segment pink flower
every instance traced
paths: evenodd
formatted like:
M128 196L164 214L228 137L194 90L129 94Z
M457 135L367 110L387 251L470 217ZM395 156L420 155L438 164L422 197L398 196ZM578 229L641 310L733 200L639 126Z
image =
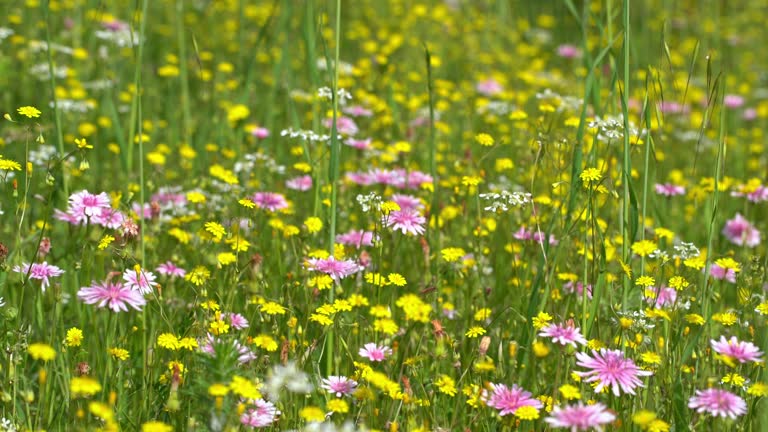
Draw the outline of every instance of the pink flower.
M93 223L112 229L117 229L121 227L123 223L126 218L120 211L110 208L102 208L99 214L95 215L92 219Z
M728 240L734 244L741 246L755 247L759 245L761 241L761 233L748 221L744 217L737 213L733 219L727 221L722 233Z
M584 284L580 281L575 282L569 281L563 285L563 291L570 293L575 293L579 296L583 295L584 289ZM591 284L587 284L587 297L591 299L592 295L593 288Z
M424 224L426 223L426 218L417 211L415 210L401 210L391 212L389 215L383 216L383 221L386 226L391 228L394 230L400 230L403 234L420 235L425 232Z
M184 277L186 274L186 270L182 268L178 267L171 261L167 261L167 262L160 264L155 270L160 274L173 277Z
M344 135L355 135L359 130L355 122L350 117L341 116L336 119L337 132ZM333 121L332 118L328 118L323 121L324 126L330 129Z
M490 78L483 81L478 82L476 86L476 90L481 94L488 96L492 96L502 92L504 89L502 85L499 82L492 78Z
M564 44L557 47L557 54L561 57L570 59L577 58L581 56L581 50L575 46L570 44Z
M723 103L725 107L730 108L738 108L744 105L744 98L739 95L729 94L724 96Z
M361 150L365 150L370 148L372 141L370 138L364 139L360 139L350 138L344 140L344 144L357 149Z
M722 280L724 279L731 283L736 283L736 272L732 269L726 269L722 267L715 263L711 266L710 270L710 274L714 279L718 280Z
M240 314L236 313L231 313L228 315L231 326L237 330L241 330L249 327L249 322L245 317Z
M353 117L370 117L373 115L372 111L366 108L359 105L352 106L346 107L342 110L346 115L347 114Z
M285 198L282 194L269 192L257 192L251 198L257 207L273 212L287 208L288 204Z
M532 397L532 394L515 384L510 388L503 384L499 384L489 383L492 391L484 390L481 397L487 406L500 410L499 415L504 416L508 414L513 414L519 408L525 406L530 406L539 409L543 406L542 402Z
M68 212L72 215L79 221L86 221L87 219L101 214L102 209L110 209L110 200L108 195L104 192L97 195L91 194L86 190L85 190L72 194L69 198L69 208Z
M302 176L290 179L286 181L286 187L289 189L301 191L306 191L312 188L313 184L312 177L308 175L304 175L306 176Z
M259 139L263 139L268 137L270 134L268 129L261 127L255 127L251 130L251 134L255 137Z
M597 403L590 405L584 405L581 401L577 405L573 405L562 407L555 407L549 417L545 418L545 422L549 423L553 428L568 428L572 431L595 429L602 432L602 425L613 422L616 418L615 414L609 410L603 403Z
M321 387L331 393L338 397L349 395L353 393L358 384L357 382L344 376L330 376L327 378L323 379Z
M576 347L578 343L583 345L587 345L587 341L581 333L579 328L574 327L573 322L565 325L559 324L551 324L546 326L541 329L542 330L539 334L540 337L547 337L552 338L553 343L558 343L562 345L569 345Z
M416 197L410 195L400 194L395 194L390 198L393 202L397 203L401 210L419 210L425 207L420 200Z
M94 281L90 287L83 287L78 291L77 295L85 304L96 304L100 308L107 306L114 312L127 311L129 306L140 312L146 301L141 293L124 286L121 282L113 283L106 281L99 284Z
M336 281L363 270L362 266L352 260L336 260L335 257L331 256L326 259L320 259L314 258L307 261L309 270L322 272L328 274Z
M364 347L359 349L359 355L366 358L371 361L377 362L381 362L388 356L392 354L392 350L388 347L383 345L379 346L374 343L368 343L364 345Z
M669 183L664 184L655 184L654 188L657 194L669 197L673 196L684 195L685 193L685 187L676 185Z
M134 269L126 269L123 274L123 278L126 287L139 292L143 295L149 294L152 292L153 288L157 286L156 277L153 273L142 269L138 271Z
M726 356L743 363L751 361L754 362L759 362L763 354L756 345L750 342L739 341L735 336L731 336L730 340L726 340L722 335L719 341L712 339L710 342L714 351L722 355Z
M688 407L695 410L700 413L707 413L713 416L726 417L733 419L746 413L747 409L746 402L739 396L722 389L711 388L704 390L697 390L694 396L689 399Z
M41 263L34 263L30 265L29 263L23 263L21 266L17 265L13 267L13 271L24 275L29 274L29 279L36 279L42 281L41 286L43 293L49 285L49 277L57 277L63 274L64 270L56 266L50 265L46 262Z
M277 410L274 404L263 399L254 400L255 409L250 409L241 415L240 420L242 425L258 428L264 428L269 426L276 421L281 412Z
M658 288L653 289L655 296L646 298L647 302L659 308L668 305L673 305L677 298L677 291L673 288L663 286Z
M205 339L198 339L199 351L214 356L216 353L215 345L222 344L227 343L213 336L212 334L208 333ZM240 364L246 364L256 359L257 357L253 351L236 340L232 340L231 343L238 355L238 360Z
M353 230L346 233L340 234L336 236L336 242L340 244L353 246L357 248L364 246L372 246L374 239L374 233L369 231L359 230Z
M621 351L617 350L610 350L603 348L598 351L592 350L592 357L585 353L576 353L577 360L577 365L591 370L584 372L576 372L577 375L586 378L585 383L598 381L598 385L594 388L596 393L600 393L604 387L611 387L614 395L619 396L621 391L635 395L635 387L643 387L639 377L652 375L652 372L639 369L631 359L627 359Z

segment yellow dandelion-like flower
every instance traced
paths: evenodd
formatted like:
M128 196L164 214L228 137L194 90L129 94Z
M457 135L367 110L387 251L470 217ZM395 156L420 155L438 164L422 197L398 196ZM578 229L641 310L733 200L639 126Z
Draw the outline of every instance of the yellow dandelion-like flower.
M560 393L565 399L570 400L576 400L582 398L578 388L574 386L569 384L565 384L558 389Z
M646 257L658 248L658 246L655 242L648 240L642 240L632 244L631 247L632 252L642 257Z
M538 409L534 407L529 405L525 405L515 410L514 415L518 418L522 420L526 420L530 421L538 419L540 415Z
M475 141L482 146L487 146L487 147L495 145L494 144L494 138L490 135L486 133L480 133L475 136Z
M202 266L197 266L185 275L184 278L185 280L190 282L197 286L200 286L207 282L210 277L210 271L206 268Z
M52 360L56 357L56 352L50 345L43 343L33 343L28 346L27 351L32 358L36 360L41 360L45 362Z
M41 111L40 111L36 108L32 106L22 106L17 109L18 113L25 116L29 118L36 118L40 117Z
M111 348L107 351L112 357L118 360L123 361L127 360L130 356L129 352L127 350L120 348L115 348Z
M652 286L655 284L655 279L652 277L644 275L645 276L641 276L636 279L635 284L637 286L647 287Z
M180 342L177 336L171 333L164 333L159 335L157 339L157 343L160 347L175 351L180 348Z
M316 233L322 230L323 226L323 223L320 218L316 217L309 217L304 221L304 225L307 229L309 233Z
M68 329L65 339L65 345L69 347L76 347L80 346L83 340L83 334L82 330L76 327Z
M466 253L464 249L456 247L448 247L450 248L445 248L441 250L441 254L443 258L446 262L456 262L462 257L466 255Z
M387 277L388 282L396 286L405 286L407 283L406 278L401 275L398 273L389 273Z
M225 234L226 236L226 230L222 225L218 223L213 221L205 222L205 230L211 234L216 240L216 241L220 241Z
M349 406L347 402L342 399L331 399L326 405L327 410L336 413L344 414L349 412Z
M101 391L102 387L99 382L92 378L87 376L83 376L79 377L73 377L70 382L70 394L72 398L85 397L90 397Z
M600 170L596 168L591 167L584 170L580 173L579 177L583 182L588 184L591 183L598 182L602 179L602 175Z
M446 394L452 397L457 394L457 390L455 380L449 376L443 374L435 381L435 385L441 393Z

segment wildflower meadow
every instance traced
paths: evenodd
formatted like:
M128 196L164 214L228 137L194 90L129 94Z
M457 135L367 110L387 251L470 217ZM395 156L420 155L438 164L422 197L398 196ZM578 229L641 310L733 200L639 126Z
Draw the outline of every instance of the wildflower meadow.
M766 2L739 0L0 0L0 349L0 431L430 431L739 431L768 432L766 231L768 227L768 74Z

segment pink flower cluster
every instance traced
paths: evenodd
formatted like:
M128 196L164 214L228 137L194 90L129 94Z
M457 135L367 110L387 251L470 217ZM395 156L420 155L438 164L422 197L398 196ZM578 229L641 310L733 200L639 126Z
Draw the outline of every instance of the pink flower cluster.
M92 223L108 228L115 229L121 227L126 218L122 213L112 208L110 204L110 197L104 192L97 194L92 194L85 190L74 193L69 197L68 208L66 212L56 209L54 215L56 219L61 220L76 225Z
M408 171L404 169L395 169L391 170L379 169L373 169L366 172L355 172L347 173L346 178L353 183L364 186L377 185L383 185L392 186L399 189L418 189L424 184L432 184L433 178L429 175L419 171Z

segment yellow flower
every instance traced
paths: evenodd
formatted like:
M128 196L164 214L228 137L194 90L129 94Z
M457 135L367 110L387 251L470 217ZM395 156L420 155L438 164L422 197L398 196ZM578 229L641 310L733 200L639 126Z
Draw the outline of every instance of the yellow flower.
M172 426L171 426L159 421L152 421L142 424L141 432L172 432L173 430Z
M587 168L581 172L579 176L582 181L587 184L600 181L602 177L600 170L596 168Z
M226 231L224 227L220 224L216 222L211 221L205 223L205 230L211 234L219 242L225 234L226 236Z
M210 277L210 271L202 266L197 266L191 271L187 273L184 277L185 280L193 283L194 285L199 286L203 285Z
M549 354L550 350L548 346L545 344L539 341L533 343L533 351L536 356L541 358L545 357Z
M20 114L25 116L29 118L36 118L40 116L41 112L36 108L32 106L23 106L19 108L18 107L17 112Z
M253 338L253 344L258 347L270 352L274 352L278 349L278 345L276 341L268 335L262 334Z
M210 385L208 389L208 395L216 397L221 397L225 396L229 393L230 389L227 385L219 383L215 383Z
M736 387L740 387L744 385L746 381L746 379L740 375L736 373L729 373L722 378L721 382L725 384L730 384Z
M652 352L646 352L642 354L641 355L641 359L644 363L649 364L651 364L660 365L662 360L661 356L659 354Z
M748 388L747 393L748 394L753 396L762 397L768 396L768 384L761 382L756 382Z
M27 350L31 357L36 360L41 360L45 362L52 360L56 357L56 352L50 345L42 343L34 343L29 345Z
M164 333L158 336L157 343L160 347L172 350L178 350L180 347L180 343L178 337L171 333Z
M225 266L233 263L237 261L237 259L236 255L230 252L222 252L224 253L219 253L217 256L217 260L220 265Z
M441 393L447 394L452 397L457 394L457 390L455 382L452 378L447 375L442 374L435 382L435 385Z
M65 345L69 347L77 347L81 345L83 338L83 334L82 330L76 327L72 327L67 331L65 341Z
M464 249L456 247L448 247L450 248L445 248L441 250L441 254L443 258L446 262L456 262L462 257L466 255L466 253Z
M89 397L94 395L102 390L102 386L94 379L87 376L83 376L79 377L73 377L70 382L70 395L72 398L85 397Z
M190 351L192 351L197 348L198 348L198 343L196 339L189 337L184 337L179 340L179 345L180 349L186 349Z
M94 147L93 146L87 143L86 138L82 138L78 139L76 138L74 141L76 145L79 149L91 149Z
M475 312L473 319L476 321L481 321L485 320L489 318L491 314L491 309L489 308L481 308Z
M325 412L320 408L312 406L308 406L301 409L299 413L300 417L306 421L311 422L321 422L325 420Z
M654 420L656 419L656 415L654 412L647 410L640 410L633 414L632 421L636 424L644 428L648 425Z
M110 235L105 235L99 242L98 247L97 245L98 250L103 250L107 248L115 239L116 238Z
M401 275L398 273L390 273L387 277L389 283L390 283L396 286L405 286L407 283L406 279Z
M275 302L265 302L261 307L261 311L269 315L283 315L286 313L286 309L281 305Z
M230 107L227 111L227 119L230 124L233 124L248 117L250 115L250 111L245 105L237 104Z
M230 326L225 322L221 320L215 320L209 324L209 331L214 335L218 336L219 335L228 333Z
M704 318L701 315L697 314L689 314L685 315L685 320L690 324L700 325L704 325L706 322Z
M532 319L533 327L538 330L549 324L548 323L554 318L546 312L539 312L537 316Z
M322 230L323 224L320 218L316 217L309 217L304 221L304 225L307 229L309 233L316 233Z
M327 410L331 411L335 413L346 414L349 410L349 406L345 400L341 399L331 399L326 405Z
M640 286L647 287L652 286L656 283L655 282L654 278L649 276L641 276L636 279L635 284L636 286Z
M230 390L235 394L245 399L249 399L254 400L259 399L262 397L258 389L257 384L245 378L235 375L232 380L229 386Z
M111 356L116 359L123 361L127 360L130 356L129 352L127 350L120 348L110 348L108 351Z
M569 400L573 400L580 399L581 395L578 388L574 386L569 384L565 384L560 387L559 391L565 399Z
M478 185L482 182L482 178L481 177L473 176L463 176L461 181L462 185L467 186L473 187Z
M2 159L2 156L0 156L0 170L9 171L10 171L14 170L19 171L21 170L21 166L18 162L11 160L6 159Z
M491 146L494 144L494 140L492 136L486 133L480 133L475 136L475 141L482 146Z
M522 420L529 420L527 421L535 420L539 418L539 411L535 407L528 405L524 405L515 410L514 415L518 418Z
M244 207L251 209L255 208L255 203L251 200L248 198L243 198L239 200L238 203Z
M730 312L726 312L724 313L717 313L712 315L712 320L720 323L725 326L731 326L737 322L737 317L734 313Z
M676 289L677 290L681 290L689 286L690 285L689 283L684 277L680 276L673 276L673 277L669 279L669 286Z
M728 256L724 258L716 259L715 263L720 267L727 270L730 269L737 273L741 271L740 264Z
M636 254L642 257L648 256L650 254L658 248L657 244L655 242L648 240L643 240L633 243L631 246L631 250Z

